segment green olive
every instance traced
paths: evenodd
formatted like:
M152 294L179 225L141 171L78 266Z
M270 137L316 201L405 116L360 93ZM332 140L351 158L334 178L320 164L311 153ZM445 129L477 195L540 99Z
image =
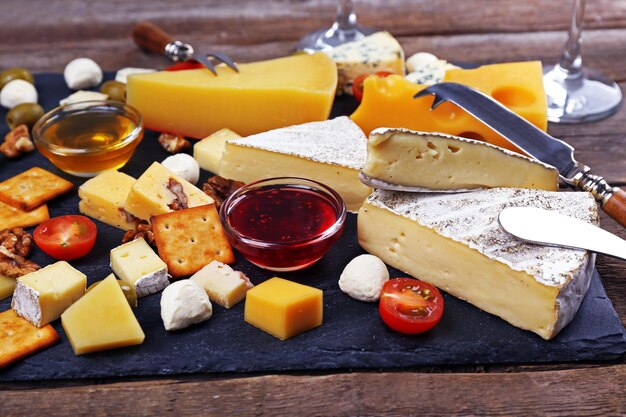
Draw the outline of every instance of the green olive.
M34 78L31 72L24 68L15 67L7 69L0 73L0 90L9 82L16 79L21 79L26 81L34 85Z
M44 115L44 109L39 104L33 103L22 103L12 108L6 115L6 121L10 128L12 129L22 124L28 125L29 129Z
M137 307L137 297L136 292L133 286L121 280L116 280L122 290L127 301L132 308ZM87 292L88 292L95 287L102 281L97 281L91 285L87 288Z
M125 100L126 88L126 84L116 81L108 81L103 83L100 89L101 93L108 95L109 100L119 101L124 102Z

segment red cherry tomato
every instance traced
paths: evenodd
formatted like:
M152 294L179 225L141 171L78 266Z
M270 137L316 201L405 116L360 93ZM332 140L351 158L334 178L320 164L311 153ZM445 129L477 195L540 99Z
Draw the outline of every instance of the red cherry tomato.
M63 260L71 260L79 258L86 255L94 246L97 234L97 228L93 221L86 217L81 215L65 215L50 219L39 225L35 230L33 236L36 244L47 254L56 259Z
M354 79L352 87L354 98L361 103L362 99L364 90L364 85L363 87L364 80L372 74L362 74ZM374 75L379 77L384 78L394 73L385 71L379 71L372 75Z
M205 68L204 65L194 60L189 60L191 61L180 62L172 65L166 68L165 71L176 71L183 70L196 69Z
M410 334L416 334L424 332L435 326L441 319L444 307L443 297L437 288L430 284L411 278L396 278L388 281L383 287L379 308L380 316L387 326L401 333Z

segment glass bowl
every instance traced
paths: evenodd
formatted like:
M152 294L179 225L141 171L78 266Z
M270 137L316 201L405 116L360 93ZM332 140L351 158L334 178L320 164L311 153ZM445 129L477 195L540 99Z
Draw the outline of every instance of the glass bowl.
M70 174L83 177L92 177L105 170L119 169L126 164L143 138L143 120L141 114L134 108L121 102L101 100L97 101L85 101L61 106L45 114L35 125L32 132L34 143L41 153L60 169Z
M257 266L271 271L291 271L304 268L314 263L321 258L341 235L346 217L346 208L342 199L336 191L321 183L307 179L294 177L280 177L266 179L251 183L239 189L224 201L220 209L220 218L229 241L244 257Z

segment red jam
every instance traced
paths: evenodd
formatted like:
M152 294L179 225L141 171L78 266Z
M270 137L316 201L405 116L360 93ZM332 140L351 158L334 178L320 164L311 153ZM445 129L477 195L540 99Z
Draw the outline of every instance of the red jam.
M339 237L343 224L335 233L330 233L342 214L341 210L328 194L316 189L302 185L280 184L247 190L231 202L226 212L226 222L236 233L235 237L229 234L231 244L249 260L261 267L277 270L290 270L303 268L317 261Z

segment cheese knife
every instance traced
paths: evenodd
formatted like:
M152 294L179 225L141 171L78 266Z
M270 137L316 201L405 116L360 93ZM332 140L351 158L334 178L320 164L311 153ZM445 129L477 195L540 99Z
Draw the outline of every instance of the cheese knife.
M591 168L574 159L574 148L564 142L549 135L536 127L492 98L470 87L456 83L444 82L427 87L416 94L414 98L418 99L430 95L434 96L431 111L446 101L452 102L472 115L529 155L556 168L564 182L572 188L590 192L599 203L605 212L623 226L626 226L626 192L619 188L610 186L603 177L591 173Z
M516 237L533 243L588 250L626 260L626 241L615 235L596 226L575 218L563 215L555 211L547 210L534 207L507 207L500 212L498 220L503 229Z

